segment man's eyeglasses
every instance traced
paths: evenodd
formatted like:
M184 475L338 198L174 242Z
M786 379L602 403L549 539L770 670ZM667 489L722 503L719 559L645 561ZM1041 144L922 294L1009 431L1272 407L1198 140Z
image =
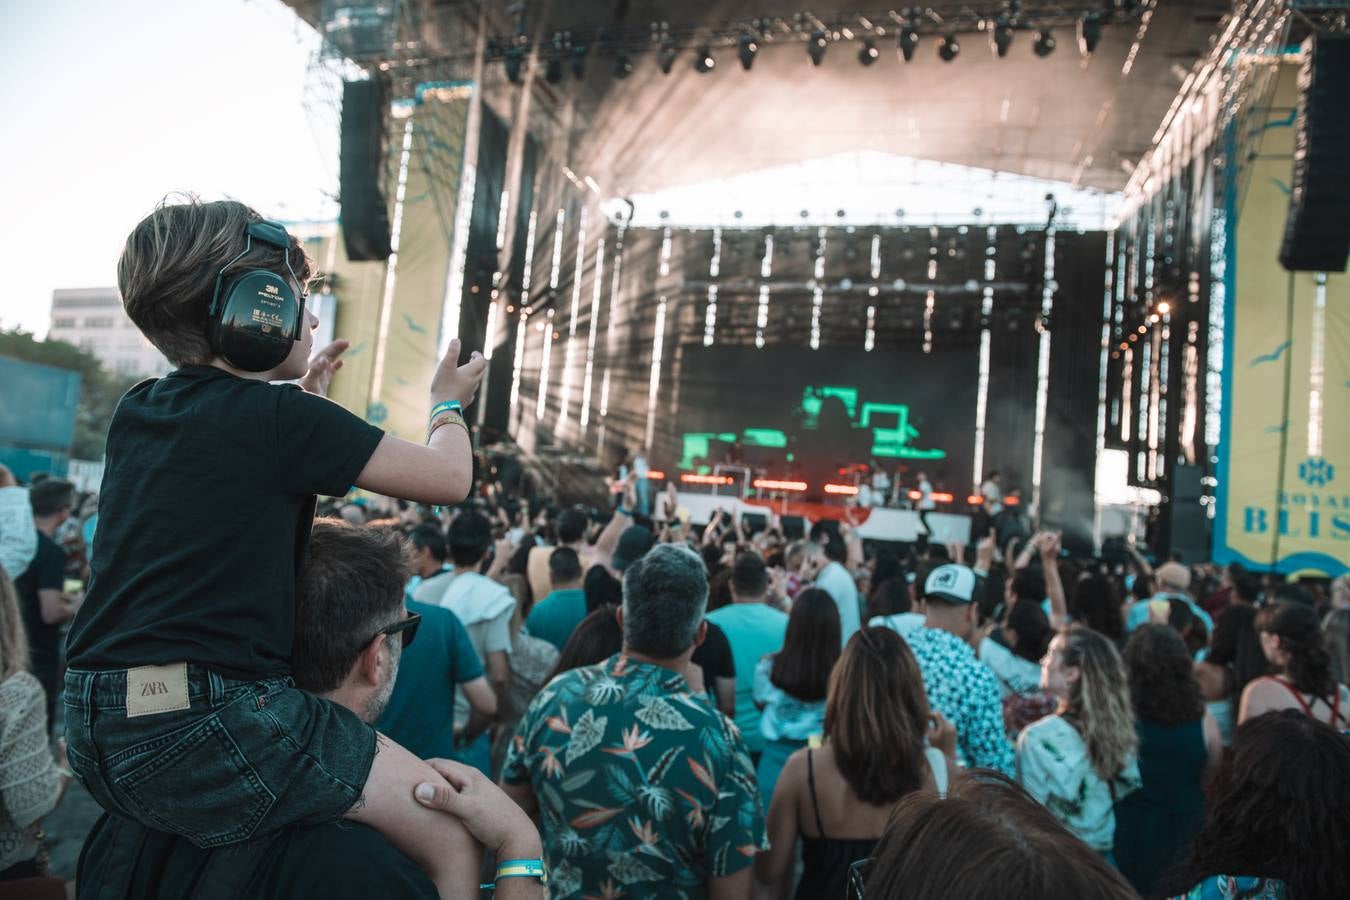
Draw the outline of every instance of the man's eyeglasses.
M413 641L421 620L420 614L412 613L405 618L377 632L377 636L382 634L391 638L395 635L401 635L401 646L406 649Z
M864 900L864 878L869 859L861 859L852 863L848 869L847 888L847 900Z

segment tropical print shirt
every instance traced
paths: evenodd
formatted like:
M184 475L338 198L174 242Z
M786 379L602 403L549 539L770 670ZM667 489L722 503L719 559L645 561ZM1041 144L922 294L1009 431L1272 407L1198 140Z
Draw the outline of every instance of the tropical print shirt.
M663 898L683 900L706 897L708 879L731 875L751 864L757 851L766 847L763 815L753 767L736 725L713 709L705 695L693 692L680 673L618 654L601 664L564 672L538 694L518 727L501 776L507 784L529 784L539 804L545 859L550 871L552 900L617 900L621 898Z
M930 707L942 713L955 727L958 739L958 760L965 765L995 769L1009 775L1013 774L1014 752L1005 734L998 681L988 666L978 660L969 644L947 631L922 626L901 634L913 652L922 674Z
M1216 875L1208 878L1183 895L1178 895L1172 900L1285 900L1288 896L1286 885L1283 881L1249 876L1238 876Z

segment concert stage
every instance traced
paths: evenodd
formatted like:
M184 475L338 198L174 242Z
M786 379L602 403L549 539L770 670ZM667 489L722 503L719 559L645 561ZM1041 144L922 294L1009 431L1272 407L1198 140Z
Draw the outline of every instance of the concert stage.
M800 516L810 523L827 519L849 522L859 536L865 540L904 542L916 542L925 530L917 511L879 507L864 508L798 501L762 499L741 500L737 498L679 491L679 506L689 511L691 524L706 525L719 508L732 514L764 515L768 510L782 517ZM926 516L931 527L930 541L941 544L970 544L972 517L960 514L929 512Z

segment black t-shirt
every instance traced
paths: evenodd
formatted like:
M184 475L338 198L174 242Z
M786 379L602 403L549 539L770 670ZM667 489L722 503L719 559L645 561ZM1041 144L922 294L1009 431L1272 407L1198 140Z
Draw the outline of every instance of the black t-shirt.
M80 897L95 900L134 898L141 900L305 900L368 900L372 898L436 900L438 893L422 870L374 829L354 822L293 828L257 842L204 851L183 838L147 829L136 823L103 814L91 829L80 855L77 872Z
M61 591L64 586L66 556L60 545L39 531L37 535L37 548L35 556L23 574L14 582L28 641L32 663L36 666L49 666L54 671L58 663L61 638L61 623L47 624L42 620L39 591L51 589Z
M252 679L288 673L293 634L295 589L312 522L315 494L340 496L348 492L384 433L333 402L296 387L240 378L215 368L193 366L136 385L122 399L111 422L88 594L72 625L67 649L71 668L105 670L183 661L204 665L228 677Z
M734 679L736 675L734 660L729 642L722 629L712 622L708 620L705 641L692 653L691 661L702 668L706 690L716 706L715 678L723 678Z

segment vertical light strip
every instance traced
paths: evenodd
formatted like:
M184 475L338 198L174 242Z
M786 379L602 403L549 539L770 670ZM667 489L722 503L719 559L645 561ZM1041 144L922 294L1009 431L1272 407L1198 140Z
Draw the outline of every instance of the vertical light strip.
M598 241L590 316L588 328L586 357L582 393L580 424L584 433L589 423L595 352L602 294L604 285L603 280L605 253L605 240L603 237Z
M1167 360L1165 348L1168 329L1165 324L1161 324L1149 334L1152 342L1152 352L1158 364L1158 375L1152 379L1147 439L1149 449L1148 456L1148 471L1150 480L1156 480L1158 476L1158 451L1163 409L1163 389L1167 376Z
M820 227L817 234L818 240L813 272L813 299L809 341L810 349L819 349L821 330L821 320L823 304L823 291L824 267L827 237L827 231L826 227Z
M516 344L514 353L512 383L509 395L509 408L514 411L518 407L520 382L524 365L525 347L528 331L528 312L523 307L518 321L516 333Z
M530 301L533 261L537 223L537 210L531 210L528 220L525 254L523 262L522 293L522 303L528 307Z
M602 376L602 381L599 410L599 414L602 419L607 416L610 385L610 369L606 367Z
M564 234L565 212L564 208L559 208L555 221L554 241L549 284L550 289L556 290L559 285L562 247Z
M471 224L476 178L475 167L466 160L464 164L457 206L451 253L451 261L443 306L438 357L444 355L450 340L458 335L466 269L469 234Z
M1145 333L1145 339L1138 342L1140 347L1140 390L1138 399L1139 413L1135 431L1136 437L1147 443L1149 434L1150 409L1153 395L1152 390L1153 375L1152 370L1152 342ZM1147 452L1141 449L1136 469L1137 477L1142 480L1147 478L1147 469L1145 464Z
M560 434L568 421L574 376L573 367L575 337L578 325L579 307L584 266L587 214L587 209L583 206L578 223L578 236L567 339L564 351L564 364L560 397L560 410L557 422L558 433Z
M870 267L870 278L875 281L880 278L881 272L881 236L879 232L873 236L871 244Z
M1093 483L1095 491L1096 473L1104 454L1107 423L1107 376L1111 343L1111 318L1113 303L1113 267L1115 256L1115 231L1107 231L1104 268L1102 320L1100 339L1098 378L1097 417L1094 450ZM1102 540L1102 522L1098 505L1094 501L1093 532L1094 547L1100 547Z
M1316 273L1315 278L1316 287L1312 321L1312 338L1310 350L1308 439L1307 444L1308 457L1314 458L1322 456L1323 440L1323 413L1326 296L1326 273Z
M713 282L708 285L705 315L703 346L712 346L715 342L716 321L719 286ZM721 227L715 227L713 233L714 248L709 271L711 277L716 278L720 275ZM663 274L668 274L669 240L671 229L666 228L666 241L663 244Z
M1134 369L1134 351L1132 346L1123 351L1122 362L1122 404L1120 438L1122 442L1129 443L1133 421L1133 391Z
M498 220L498 226L496 238L496 249L501 250L505 245L507 221L509 213L511 195L509 190L503 190L501 196L499 207Z
M547 313L546 321L541 323L544 333L544 337L536 409L536 420L542 419L545 411L550 372L550 361L553 333L553 323L555 310L550 308Z
M993 311L994 290L991 284L986 284L982 290L981 311L981 330L978 381L977 386L976 429L971 484L977 487L982 483L986 437L987 409L991 359L991 319ZM997 228L991 225L986 232L986 253L985 280L991 283L996 274L995 263Z
M660 258L659 274L663 277L668 276L670 271L669 261L672 249L672 240L673 230L670 226L664 227Z
M395 284L402 215L407 182L414 126L414 120L410 114L405 123L391 228L391 253L386 263L386 274L373 362L370 401L373 405L380 400L392 308L392 302Z
M926 294L923 318L924 338L922 350L926 354L931 354L933 342L932 320L935 308L935 291L930 289Z
M1221 425L1223 409L1223 394L1225 323L1226 231L1226 217L1221 208L1214 212L1211 223L1211 244L1209 257L1211 261L1205 392L1204 440L1211 463L1217 461L1217 447L1221 439ZM1216 506L1211 504L1208 508L1213 515Z
M874 349L875 343L875 331L876 309L875 305L869 305L867 308L867 317L866 328L864 338L864 348L865 352L870 352Z
M647 419L645 433L645 444L649 449L653 442L657 399L659 389L667 300L666 296L661 296L657 307L654 329L647 410Z
M498 314L498 309L500 301L494 300L489 303L485 329L483 354L486 360L491 360L495 343L495 333Z
M1039 514L1045 429L1047 416L1049 369L1051 345L1051 335L1048 323L1053 311L1055 228L1051 226L1046 229L1041 317L1038 354L1036 406L1032 468L1032 501L1033 517Z
M759 299L757 312L755 344L757 348L763 348L765 344L765 331L767 327L771 288L769 284L764 283L759 286ZM772 270L774 242L772 234L765 236L764 254L761 261L760 274L763 279L771 278Z

